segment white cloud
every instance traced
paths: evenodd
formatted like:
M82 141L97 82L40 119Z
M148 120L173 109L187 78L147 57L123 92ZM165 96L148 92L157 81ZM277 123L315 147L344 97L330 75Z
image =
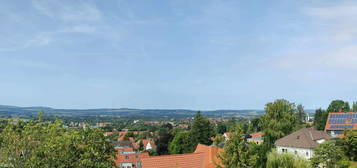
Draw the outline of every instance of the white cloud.
M311 8L307 8L303 11L306 15L310 16L314 24L319 27L323 30L324 29L329 34L325 38L325 40L331 40L335 42L346 42L351 41L357 39L357 3L346 3L342 4L336 4L332 6L316 7Z

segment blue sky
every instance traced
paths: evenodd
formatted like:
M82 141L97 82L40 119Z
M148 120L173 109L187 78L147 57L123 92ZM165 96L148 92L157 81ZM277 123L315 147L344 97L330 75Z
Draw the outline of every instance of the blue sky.
M126 0L87 1L81 0L28 0L4 0L0 7L0 104L27 106L48 106L60 108L91 108L106 107L155 108L222 109L263 109L266 103L278 98L284 98L296 103L301 103L307 108L326 107L332 99L356 100L357 86L357 2L350 1L320 0L312 1L308 0L294 1L280 0L272 1L248 0L154 0L150 1Z

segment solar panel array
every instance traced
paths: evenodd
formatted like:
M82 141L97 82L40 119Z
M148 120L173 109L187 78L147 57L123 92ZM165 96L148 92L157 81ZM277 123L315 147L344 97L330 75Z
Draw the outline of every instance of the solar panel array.
M345 118L343 119L350 118L356 118L357 120L357 113L353 114L333 114L329 117L332 118Z
M330 128L341 129L352 129L353 127L353 125L331 125Z
M330 129L352 129L354 124L357 124L357 113L342 113L338 114L331 114L328 123L331 124L330 127Z

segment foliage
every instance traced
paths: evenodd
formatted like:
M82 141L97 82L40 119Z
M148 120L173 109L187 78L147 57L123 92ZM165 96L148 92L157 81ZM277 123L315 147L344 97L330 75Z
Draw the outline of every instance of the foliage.
M311 166L309 162L309 161L303 159L295 156L291 154L283 153L284 154L279 154L275 151L277 150L274 150L268 154L267 164L267 168L310 168Z
M225 138L224 137L222 134L217 134L214 139L213 145L220 147L223 147L224 145Z
M197 112L192 123L190 131L190 135L192 138L193 146L195 146L198 144L211 145L212 143L211 137L213 136L213 128L209 121L207 117L205 117L200 113L202 112Z
M327 118L328 116L328 112L324 110L323 111L320 107L320 109L318 109L315 111L314 120L314 126L315 126L317 130L324 130L326 123Z
M9 167L21 167L25 168L30 167L42 167L46 168L55 167L103 167L110 167L114 166L112 159L114 156L115 152L111 145L106 141L102 131L95 129L89 129L69 130L62 128L62 123L58 121L51 123L47 123L31 121L27 123L23 122L19 122L16 124L8 124L1 135L3 142L0 148L0 165L6 165Z
M225 144L223 153L222 153L218 156L225 168L250 168L256 167L257 156L254 154L253 149L250 143L248 143L244 137L244 135L242 129L240 125L236 124L234 131L233 129L232 135L229 140ZM221 164L216 166L221 167Z
M263 131L264 133L263 137L264 139L264 143L269 146L267 147L272 147L276 140L291 133L296 125L297 124L297 120L295 115L294 114L295 109L295 105L283 99L279 99L274 102L266 104L265 110L266 114L262 116L262 125L264 129Z
M155 143L157 146L157 152L159 155L168 154L168 150L169 142L172 140L173 136L171 133L170 128L173 128L171 127L165 127L161 129L160 129L158 133L158 137L155 139Z
M333 100L330 104L327 109L327 112L339 112L341 110L344 112L348 112L350 111L350 107L348 102L344 102L343 100Z
M352 112L357 112L357 102L353 102L352 107Z
M345 135L343 139L344 150L346 153L346 154L350 159L351 160L357 161L357 131L355 130L349 130L351 131L346 131Z
M297 104L296 112L296 116L299 123L300 124L302 124L306 122L306 114L304 110L304 106L300 104L298 106Z
M225 123L221 122L217 123L216 129L218 130L216 132L220 134L225 134L223 133L227 132L227 125Z
M194 147L195 147L193 143L192 142L192 138L190 132L186 131L180 131L182 132L178 132L173 139L169 144L169 153L172 154L190 153L193 152Z
M315 167L317 167L320 165L322 165L326 167L326 168L345 167L349 165L345 165L349 162L346 162L347 160L344 155L344 153L341 147L336 145L335 142L336 141L329 141L322 143L322 144L314 149L314 154L313 158L311 158L312 165Z

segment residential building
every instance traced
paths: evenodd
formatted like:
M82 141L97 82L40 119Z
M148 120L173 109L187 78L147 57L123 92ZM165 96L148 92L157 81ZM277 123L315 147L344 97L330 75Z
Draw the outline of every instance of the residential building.
M141 161L142 163L142 159L150 157L148 156L150 155L146 152L142 153L130 152L120 152L116 155L116 159L115 161L116 165L120 168L141 168L142 166Z
M146 139L143 139L142 141L144 150L154 150L155 151L157 147L156 146L154 142L154 141Z
M321 144L327 140L331 139L331 136L326 133L327 132L317 130L313 127L309 128L303 128L291 134L279 139L275 142L275 146L277 147L277 152L280 153L290 153L301 157L306 159L310 159L313 155L313 149Z
M248 142L252 142L258 144L264 143L263 142L263 132L256 132L251 134L250 134L247 139Z
M347 130L357 130L357 112L330 112L328 116L327 121L325 127L325 131L333 137L339 137L343 136L344 131Z

